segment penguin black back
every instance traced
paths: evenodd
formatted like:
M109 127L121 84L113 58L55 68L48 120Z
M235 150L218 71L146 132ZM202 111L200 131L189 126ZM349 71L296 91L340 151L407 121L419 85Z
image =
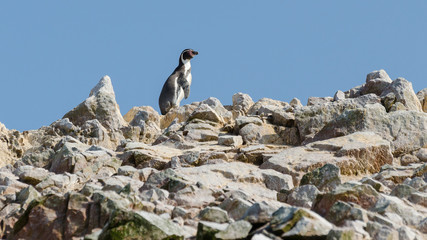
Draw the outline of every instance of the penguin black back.
M190 61L194 56L198 55L198 52L191 49L184 49L180 55L179 61L178 65L173 72L168 78L164 84L159 98L159 106L162 114L165 115L171 108L178 107L180 103L183 98L187 99L189 95L191 83L192 82L191 67Z

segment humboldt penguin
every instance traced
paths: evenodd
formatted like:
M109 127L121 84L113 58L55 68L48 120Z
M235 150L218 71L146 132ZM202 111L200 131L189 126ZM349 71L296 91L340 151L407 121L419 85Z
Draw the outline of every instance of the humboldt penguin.
M162 115L165 115L171 108L178 107L183 98L187 99L189 95L190 91L190 86L192 82L191 67L190 61L194 56L198 55L198 52L191 49L184 49L180 55L179 60L179 64L173 72L168 78L164 84L159 98L159 105Z

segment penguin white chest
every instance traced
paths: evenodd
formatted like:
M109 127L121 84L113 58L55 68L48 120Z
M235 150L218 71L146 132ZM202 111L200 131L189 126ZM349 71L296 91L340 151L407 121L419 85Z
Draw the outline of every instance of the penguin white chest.
M184 99L185 93L184 95L184 90L180 87L179 86L177 97L176 105L179 106L180 106L180 102Z

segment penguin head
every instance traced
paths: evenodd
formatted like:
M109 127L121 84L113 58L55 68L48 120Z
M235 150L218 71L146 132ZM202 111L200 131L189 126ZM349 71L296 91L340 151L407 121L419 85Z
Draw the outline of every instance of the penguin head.
M180 56L180 59L183 61L187 60L191 60L194 56L198 55L198 52L192 49L186 49L184 50L183 50Z

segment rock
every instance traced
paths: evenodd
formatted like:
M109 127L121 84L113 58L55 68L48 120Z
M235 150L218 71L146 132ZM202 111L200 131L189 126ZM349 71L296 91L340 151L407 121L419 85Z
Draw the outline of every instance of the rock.
M207 221L219 223L225 223L229 222L229 218L227 212L224 210L220 208L216 207L208 207L204 209L199 213L199 218L204 221Z
M103 230L99 238L100 240L105 239L110 239L112 235L118 238L116 239L137 239L144 235L144 239L184 239L186 233L178 225L169 220L160 217L152 213L141 211L118 211L114 212L107 225Z
M316 169L311 172L304 175L301 180L300 185L305 185L310 184L315 186L321 191L327 192L329 191L333 191L337 186L341 184L341 176L339 167L336 166L332 164L326 164L320 168Z
M373 179L369 177L365 177L359 181L362 182L360 183L371 185L376 191L381 193L385 193L389 194L391 191L392 190L379 181Z
M205 104L200 104L189 117L188 121L189 120L190 121L193 119L198 119L212 122L221 124L224 123L224 119L220 116L219 116L217 112L210 107L209 105Z
M347 202L351 202L355 203L359 205L364 209L368 209L374 206L381 197L379 193L376 192L374 188L369 185L352 182L348 182L338 186L336 189L331 192L326 193L318 195L313 205L312 210L313 210L322 216L325 216L329 211L333 204L339 200Z
M227 211L231 219L237 220L242 218L246 212L252 205L253 204L244 199L240 198L226 198L219 206L219 207Z
M50 196L31 202L25 212L16 223L13 229L11 239L61 239L64 223L64 219L67 206L67 200L65 197L57 195L50 195Z
M331 97L309 97L308 101L307 102L307 106L321 105L325 103L333 102L333 98Z
M253 204L250 208L249 207L243 216L241 218L253 224L261 224L269 222L272 218L272 214L276 209L265 202L258 202Z
M247 94L241 93L240 92L233 95L232 98L233 108L232 106L233 112L239 113L244 116L253 105L254 103L251 97Z
M294 108L302 107L303 106L301 102L298 98L293 98L290 103L290 105Z
M356 175L367 172L376 173L382 165L392 162L393 157L391 153L389 143L374 133L368 132L359 132L346 136L322 141L314 142L302 147L296 147L287 149L271 157L260 166L263 169L272 169L293 176L295 185L298 185L303 172L307 172L319 167L327 163L334 164L339 167L342 175Z
M417 93L417 96L419 100L421 105L424 112L427 112L427 88L425 88L423 89Z
M266 187L269 189L277 191L286 190L290 190L294 188L293 179L292 181L292 176L285 174L283 174L273 170L266 170L262 172L262 174Z
M134 107L123 117L131 126L135 126L140 127L141 131L140 135L142 136L142 141L146 143L152 143L160 134L160 115L150 106L144 106L140 107Z
M215 234L215 237L219 239L244 239L248 236L251 229L252 229L252 225L249 222L242 220L230 223L226 229Z
M141 199L141 200L150 202L161 201L167 200L169 196L169 192L163 189L153 188L154 189L145 190L141 191L138 195Z
M351 98L340 101L332 102L326 102L326 103L310 105L296 109L295 110L295 121L300 133L303 138L302 140L311 139L330 122L334 120L343 114L347 110L359 108L364 108L368 104L380 103L380 98L374 94L370 94L355 98Z
M14 172L15 175L18 176L20 181L34 186L53 174L45 169L41 168L36 168L32 166L22 166L16 169Z
M328 240L338 240L353 239L357 239L356 236L356 234L354 230L350 228L338 228L336 229L331 229L326 238Z
M33 186L28 186L20 191L16 196L16 201L21 204L22 208L24 209L34 200L42 196L41 195Z
M239 135L241 135L245 144L257 143L264 144L283 144L284 140L276 132L274 127L270 124L264 124L261 126L251 123L249 123L239 130Z
M288 108L291 106L288 103L275 100L267 98L263 98L258 101L248 110L247 115L268 115L272 114L274 110Z
M194 104L179 106L181 107L171 109L168 113L160 118L160 128L163 129L169 127L174 120L177 119L176 123L186 122L189 118L189 117L195 110L198 106L198 103L192 103Z
M427 232L427 217L425 218L417 225L417 229L423 233L426 234Z
M287 195L286 202L287 203L293 206L303 207L307 208L311 208L315 199L320 192L314 185L308 185L303 185L295 188L291 190L289 194Z
M427 162L427 148L422 148L417 152L416 156L419 160L423 162Z
M243 144L243 140L241 136L225 135L223 135L218 137L218 144L228 146L237 147L242 145Z
M409 225L415 226L419 224L425 216L426 212L419 212L404 201L396 197L392 196L384 195L382 194L381 196L375 204L369 211L377 212L383 215L389 213L395 214L399 216L403 219L404 224Z
M286 110L280 109L276 109L272 114L272 120L273 124L281 126L289 127L293 127L295 123L295 118L294 114L290 112L286 112Z
M410 154L407 154L403 155L400 159L400 164L403 166L407 166L413 163L418 163L419 161L419 159L415 156Z
M85 232L88 215L87 215L90 202L89 198L84 195L79 193L75 193L71 192L68 198L68 204L66 212L64 238L71 239L69 238L81 236Z
M219 223L203 221L198 222L197 233L196 239L198 240L209 239L216 239L216 234L226 230L229 225L230 224L222 223L224 224Z
M253 117L241 116L237 118L236 118L235 122L237 131L241 129L245 126L249 124L253 124L255 125L262 126L263 125L263 121L258 117Z
M344 226L347 221L358 221L367 222L368 220L368 215L367 211L363 209L359 206L353 203L347 203L342 201L338 201L334 203L325 217L328 221L338 226Z
M210 141L217 141L218 139L219 129L218 129L207 123L203 123L201 122L199 123L190 123L185 126L183 133L186 139L190 141L197 141L201 142Z
M288 207L282 207L273 213L272 219L270 224L272 231L283 238L316 238L326 237L331 229L332 229L333 225L327 221L317 214L307 209L302 208Z
M375 222L369 221L367 224L366 230L370 235L373 239L398 239L398 232L395 230L389 227L380 224Z
M388 111L395 111L400 109L397 106L398 103L402 104L403 109L407 110L411 110L418 111L422 112L422 107L414 91L410 82L403 78L398 78L391 83L381 94L382 102L388 101L388 104L385 102L385 106Z
M114 92L110 77L104 76L99 82L91 91L89 97L75 108L66 114L65 114L63 118L67 118L75 125L82 126L86 121L90 120L95 119L99 120L104 127L109 130L117 130L127 125L120 112L119 107L116 101Z
M335 101L342 100L346 98L344 92L343 92L339 90L335 93L333 100Z
M212 108L224 121L226 123L231 121L232 119L232 113L225 108L217 98L211 97L201 102L200 105L205 104Z
M405 184L398 184L392 191L390 194L391 196L395 196L401 198L406 198L410 196L412 194L416 192L416 191L417 190L412 187Z
M379 96L381 95L383 91L389 87L392 82L392 81L388 75L385 71L381 69L381 70L374 71L368 74L366 78L366 82L361 89L361 94L363 95L371 93L373 93Z

